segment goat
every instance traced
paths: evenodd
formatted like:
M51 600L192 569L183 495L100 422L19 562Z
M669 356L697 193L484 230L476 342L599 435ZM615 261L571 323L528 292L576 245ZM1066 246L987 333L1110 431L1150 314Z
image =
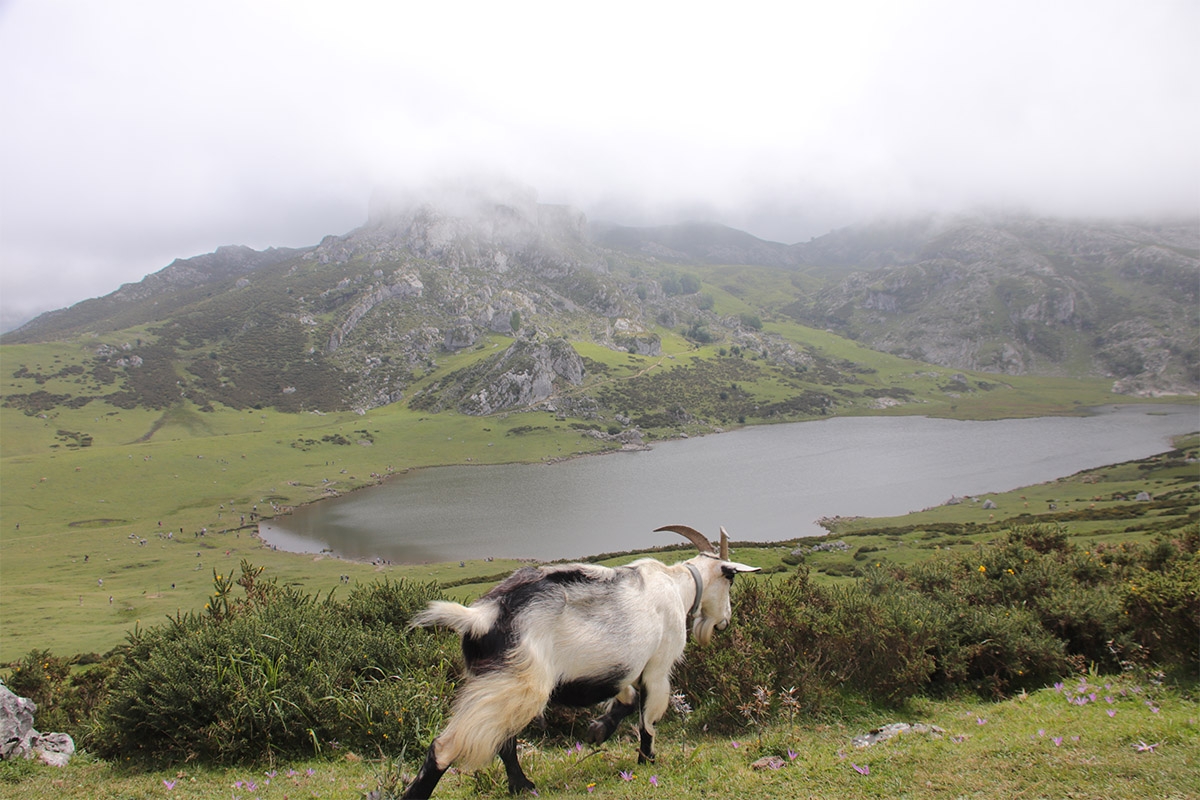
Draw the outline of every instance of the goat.
M535 788L520 767L516 752L516 735L551 703L579 707L610 700L606 713L589 725L587 739L596 745L608 739L623 718L640 708L639 764L653 760L655 725L669 707L670 673L683 654L689 629L700 644L709 644L715 630L724 630L731 618L730 588L735 574L760 569L729 561L728 536L722 527L719 552L698 530L671 524L655 530L677 532L695 544L701 554L669 566L649 557L615 568L580 563L521 568L470 606L436 600L412 619L410 627L443 626L459 632L468 675L452 706L450 720L428 749L424 763L403 797L428 799L445 771L455 762L465 769L479 769L498 754L505 766L510 794Z

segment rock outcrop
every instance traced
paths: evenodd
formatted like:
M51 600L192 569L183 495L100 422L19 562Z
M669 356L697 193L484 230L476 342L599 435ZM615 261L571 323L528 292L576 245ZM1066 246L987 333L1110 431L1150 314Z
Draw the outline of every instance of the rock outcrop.
M553 339L542 342L517 341L505 352L484 377L480 388L466 396L457 406L461 412L474 415L483 415L502 410L528 407L549 400L562 383L579 386L583 381L584 369L581 357L565 339Z
M74 742L67 733L40 733L33 727L37 706L32 700L18 696L0 682L0 758L7 760L18 758L37 759L48 765L61 767L66 765L75 751Z

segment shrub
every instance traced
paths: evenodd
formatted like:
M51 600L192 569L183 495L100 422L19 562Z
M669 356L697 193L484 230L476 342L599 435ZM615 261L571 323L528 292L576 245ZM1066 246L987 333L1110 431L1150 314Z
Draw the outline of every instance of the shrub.
M92 654L87 657L66 658L54 656L47 650L33 650L13 666L4 683L16 694L33 700L37 707L35 724L42 732L55 731L79 735L106 696L114 664ZM92 666L72 671L73 667L86 662Z
M1200 616L1200 565L1195 554L1197 537L1146 547L1123 545L1082 549L1069 543L1059 530L1023 526L968 554L948 554L905 568L887 564L862 567L859 581L835 586L811 585L803 563L789 580L738 583L734 600L735 620L726 640L711 648L690 650L676 680L705 724L728 727L743 724L736 709L747 704L759 687L772 696L790 695L804 711L816 710L845 692L893 703L925 691L955 692L965 688L991 698L1042 685L1090 666L1111 671L1129 667L1129 655L1142 663L1193 675L1200 662L1195 622Z
M1145 650L1148 659L1155 663L1175 666L1177 670L1194 677L1200 658L1200 640L1197 636L1197 622L1200 618L1200 562L1193 552L1179 555L1161 570L1145 570L1124 585L1120 598L1120 604L1129 639Z
M231 762L282 755L302 756L339 745L366 752L399 752L407 746L422 747L441 723L446 698L451 692L452 639L441 634L403 629L413 611L438 595L435 586L387 582L355 591L345 604L312 596L257 579L261 570L243 562L240 583L246 595L234 601L229 578L215 574L215 592L205 614L178 615L163 626L131 634L109 698L89 739L89 747L104 756L138 756L151 760L200 758L207 761Z

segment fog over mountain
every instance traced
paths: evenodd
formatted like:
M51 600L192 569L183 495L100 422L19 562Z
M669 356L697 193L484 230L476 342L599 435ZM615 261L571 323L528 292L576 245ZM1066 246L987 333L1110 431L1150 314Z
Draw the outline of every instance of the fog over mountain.
M889 216L986 208L1062 217L1196 217L1200 208L1200 69L1200 5L1186 1L971 4L948 2L805 4L747 3L736 8L611 2L602 9L533 4L255 3L214 2L192 7L156 3L11 0L0 7L0 98L8 122L0 132L0 330L9 330L38 313L108 293L172 262L233 244L260 249L310 246L364 224L376 190L410 191L451 175L497 175L529 185L543 204L570 204L595 220L631 227L714 221L774 242L801 243L837 228Z

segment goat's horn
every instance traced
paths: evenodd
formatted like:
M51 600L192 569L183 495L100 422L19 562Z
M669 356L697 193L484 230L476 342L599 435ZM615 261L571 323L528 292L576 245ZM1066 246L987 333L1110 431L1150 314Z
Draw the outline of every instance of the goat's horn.
M711 542L698 531L690 527L682 525L667 525L654 530L657 532L668 531L679 533L693 543L701 553L706 553L716 555Z
M727 561L729 560L729 541L727 533L723 526L719 529L721 534L720 541L719 556L722 560Z

